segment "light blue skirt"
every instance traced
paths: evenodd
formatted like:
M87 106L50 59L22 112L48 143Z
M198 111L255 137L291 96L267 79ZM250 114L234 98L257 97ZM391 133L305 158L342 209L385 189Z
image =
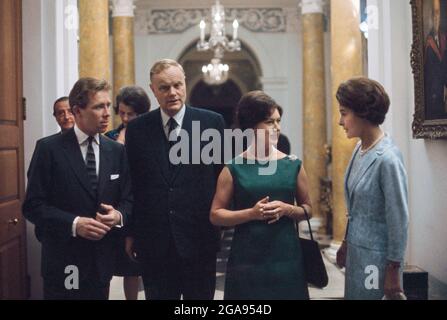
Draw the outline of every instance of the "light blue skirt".
M350 300L379 300L383 298L384 294L385 269L387 261L386 256L386 252L358 246L348 242L345 278L345 299ZM400 271L401 284L402 286L402 273L403 267Z

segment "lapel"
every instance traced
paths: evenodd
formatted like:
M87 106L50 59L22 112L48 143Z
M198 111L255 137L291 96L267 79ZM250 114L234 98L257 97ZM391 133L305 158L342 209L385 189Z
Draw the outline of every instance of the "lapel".
M345 202L348 206L348 213L350 210L349 206L350 202L350 191L348 188L348 180L351 173L352 165L353 167L353 162L355 158L357 153L358 153L360 148L361 142L359 141L356 146L352 155L346 171L344 182L345 196Z
M189 149L189 157L188 161L191 161L192 157L191 153L192 139L192 120L193 122L192 112L190 108L186 106L185 113L183 120L181 129L185 130L187 134L188 140L188 144L187 148ZM184 166L183 164L179 164L174 167L174 173L173 171L170 181L171 185L172 184L178 176Z
M386 135L379 143L376 148L374 152L368 152L365 156L365 158L359 169L358 174L353 178L355 179L353 182L352 187L349 191L349 206L351 206L352 198L352 194L361 179L371 167L374 163L385 151L390 145L390 138ZM359 152L360 147L360 143L354 154L354 157L357 152Z
M101 199L106 185L110 177L112 166L112 156L113 158L112 150L110 142L101 135L100 136L100 143L99 148L100 152L99 161L100 161L99 166L98 189L98 199Z
M169 184L170 177L170 173L169 168L167 151L168 145L166 136L164 132L163 127L160 109L157 109L154 119L154 123L148 122L146 127L147 131L146 132L148 136L146 140L148 144L152 142L153 149L152 152L155 156L161 170L161 173L166 183Z
M63 147L64 153L70 166L74 172L80 183L80 184L90 196L94 199L96 199L96 197L91 186L91 184L88 178L87 169L80 148L77 138L75 134L74 129L72 129L63 136Z
M378 156L376 152L368 152L364 157L364 158L359 169L358 173L354 178L353 182L352 187L349 191L349 197L351 201L352 199L352 195L353 191L356 187L361 179L366 173L368 170L377 159Z

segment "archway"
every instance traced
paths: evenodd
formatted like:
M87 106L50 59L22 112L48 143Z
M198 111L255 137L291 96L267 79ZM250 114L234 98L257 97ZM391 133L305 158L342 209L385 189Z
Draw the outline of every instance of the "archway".
M242 42L241 51L233 52L226 52L222 61L230 66L229 80L223 84L218 86L212 86L205 83L202 79L202 66L208 64L213 56L213 52L198 52L196 48L197 39L191 42L185 49L178 59L185 69L188 92L188 99L187 103L195 107L204 108L209 109L221 114L224 118L228 127L233 126L233 119L234 109L242 95L249 91L262 89L261 79L263 75L259 62L256 56L250 48L246 44Z
M242 95L242 92L234 81L230 80L219 86L210 86L201 80L195 85L193 90L189 99L191 105L195 107L207 109L219 113L224 117L227 128L232 127L233 123L233 119L234 109Z

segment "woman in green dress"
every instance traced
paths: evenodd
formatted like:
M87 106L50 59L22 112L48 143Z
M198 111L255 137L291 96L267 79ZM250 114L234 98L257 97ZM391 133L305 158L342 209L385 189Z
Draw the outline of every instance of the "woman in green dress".
M234 235L227 267L224 298L229 300L252 299L276 299L288 300L309 298L307 284L305 279L302 253L295 229L295 222L305 219L304 209L311 215L311 205L308 192L307 177L301 161L294 156L289 156L277 150L276 146L280 132L280 124L282 109L272 98L260 91L248 92L242 97L237 107L237 120L242 131L252 129L254 134L253 142L248 149L225 166L219 177L216 192L211 209L210 220L215 226L235 227ZM232 211L228 208L233 204Z

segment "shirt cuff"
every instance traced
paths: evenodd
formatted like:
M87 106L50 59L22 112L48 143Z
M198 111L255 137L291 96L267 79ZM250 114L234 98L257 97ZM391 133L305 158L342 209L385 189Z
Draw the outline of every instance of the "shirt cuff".
M72 235L73 237L77 237L76 230L76 226L78 221L80 217L79 216L75 218L72 225Z
M119 224L115 225L115 227L120 228L124 227L123 226L123 217L120 211L116 210L119 214L120 216L120 220Z

